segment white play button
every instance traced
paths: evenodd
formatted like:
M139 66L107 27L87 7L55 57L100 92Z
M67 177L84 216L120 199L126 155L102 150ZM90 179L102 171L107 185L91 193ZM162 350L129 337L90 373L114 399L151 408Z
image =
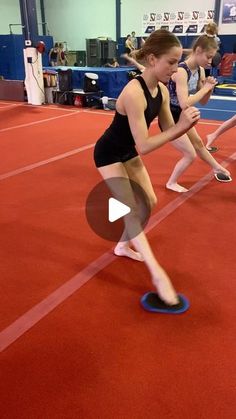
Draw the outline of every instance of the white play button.
M121 218L126 215L131 211L130 207L117 200L113 198L109 198L108 205L108 218L110 222L113 222Z
M90 192L86 201L86 217L89 225L96 234L103 239L112 241L114 243L121 241L126 242L134 238L143 231L148 221L150 214L150 202L148 197L144 190L135 182L127 178L117 177L113 177L100 181ZM127 219L133 215L132 221ZM124 228L128 225L128 229Z

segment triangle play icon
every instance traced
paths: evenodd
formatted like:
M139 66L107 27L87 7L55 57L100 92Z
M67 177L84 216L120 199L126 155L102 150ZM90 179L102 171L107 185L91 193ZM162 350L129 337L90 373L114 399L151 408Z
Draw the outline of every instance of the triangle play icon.
M117 200L113 198L109 198L108 205L108 218L110 222L113 222L121 218L131 212L131 211L130 207Z

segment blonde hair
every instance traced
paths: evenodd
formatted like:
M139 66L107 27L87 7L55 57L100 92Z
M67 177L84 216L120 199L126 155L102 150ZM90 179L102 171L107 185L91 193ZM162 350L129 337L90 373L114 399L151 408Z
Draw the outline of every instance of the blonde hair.
M214 37L209 37L209 36L205 34L200 36L193 42L192 49L194 51L196 51L197 47L199 47L204 51L208 51L212 49L216 49L217 51L218 46L216 40L215 41Z
M159 57L165 54L173 47L182 47L181 43L180 42L176 36L172 33L164 29L160 29L151 33L149 37L146 40L142 47L136 53L136 57L138 61L145 59L148 55L152 54L156 57Z
M205 27L205 33L210 36L216 36L218 33L218 27L216 23L215 22L212 22L208 23Z

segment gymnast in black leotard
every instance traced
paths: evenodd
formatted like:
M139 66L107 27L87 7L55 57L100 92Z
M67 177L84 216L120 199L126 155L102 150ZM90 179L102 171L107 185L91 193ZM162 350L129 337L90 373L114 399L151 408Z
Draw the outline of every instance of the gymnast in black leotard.
M151 208L156 202L156 197L147 171L139 154L146 154L172 140L179 137L198 121L200 114L196 108L192 107L182 111L178 122L174 124L169 105L169 94L165 85L176 70L182 53L182 48L179 41L175 35L165 30L157 30L150 35L138 53L140 59L145 59L145 69L142 74L129 82L123 90L117 100L114 119L110 126L96 144L94 152L95 163L103 179L118 178L133 179L147 194ZM145 262L150 272L153 283L159 296L166 304L173 305L178 304L178 297L167 274L158 263L151 249L144 232L140 233L130 241L136 250L131 249L129 242L120 241L114 249L114 253L119 256L126 256L136 260ZM153 136L149 136L148 129L151 122L157 115L163 131ZM130 225L138 220L132 218L132 210L124 219L128 238ZM131 184L127 194L133 196ZM125 218L129 217L127 223ZM118 197L122 200L122 196Z
M135 142L131 131L127 115L122 115L116 111L115 116L112 123L109 127L98 141L95 147L94 155L96 166L99 167L104 166L118 162L122 162L123 163L139 155L135 146ZM153 98L144 80L141 76L136 77L142 88L147 103L147 107L144 113L145 120L148 128L155 117L158 115L161 108L162 100L162 96L161 89L158 88L157 95Z

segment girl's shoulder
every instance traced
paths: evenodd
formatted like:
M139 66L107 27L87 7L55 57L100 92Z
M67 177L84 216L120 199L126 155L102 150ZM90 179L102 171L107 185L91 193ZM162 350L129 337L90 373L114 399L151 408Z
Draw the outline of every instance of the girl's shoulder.
M137 98L142 92L142 88L140 82L137 80L139 79L134 78L128 82L122 91L119 97L125 98L128 97L132 97Z
M177 72L174 73L171 77L169 84L174 83L175 83L178 81L183 80L187 81L189 80L191 76L191 72L189 68L185 62L184 62L179 63Z
M202 77L201 76L201 69L200 65L196 70L197 71L192 72L188 66L189 65L185 62L181 62L183 63L180 63L178 67L184 69L187 74L187 78L189 82L190 79L192 75L193 77L196 73L198 74L198 78Z
M182 62L180 62L178 66L180 68L184 69L186 72L188 76L189 79L191 75L191 71L190 69L185 61Z

